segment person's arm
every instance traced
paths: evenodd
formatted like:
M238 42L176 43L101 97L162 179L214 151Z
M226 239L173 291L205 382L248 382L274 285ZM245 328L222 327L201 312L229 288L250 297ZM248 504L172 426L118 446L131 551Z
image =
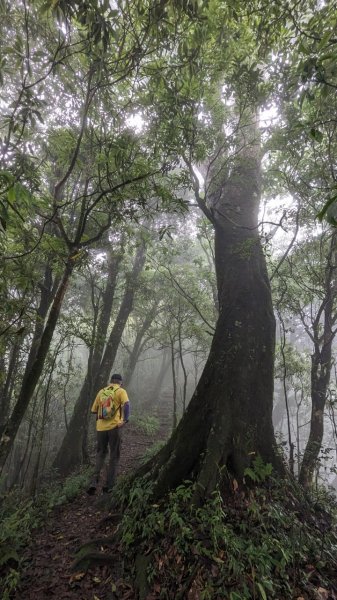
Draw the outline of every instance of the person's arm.
M122 409L122 413L121 415L123 418L123 423L127 423L129 419L130 413L130 406L129 399L127 393L124 388L119 388L118 392L120 405Z
M124 423L127 423L129 419L130 413L130 404L128 400L123 406L123 419Z

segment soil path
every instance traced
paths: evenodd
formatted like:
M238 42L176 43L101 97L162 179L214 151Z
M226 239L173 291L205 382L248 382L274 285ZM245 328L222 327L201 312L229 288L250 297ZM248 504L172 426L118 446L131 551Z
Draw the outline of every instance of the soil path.
M90 568L86 571L82 568L74 571L72 565L76 553L83 544L99 537L107 538L113 534L113 526L110 519L105 495L98 489L97 496L89 496L84 492L73 501L55 509L41 529L33 531L31 544L27 547L24 557L24 567L19 587L16 592L15 600L109 600L134 598L134 591L119 578L117 558L115 566L107 565ZM152 437L139 430L130 422L123 432L123 442L119 473L123 474L134 468L146 451L154 442L167 439L169 431L169 422L164 410L164 415L159 415L161 426L159 431Z

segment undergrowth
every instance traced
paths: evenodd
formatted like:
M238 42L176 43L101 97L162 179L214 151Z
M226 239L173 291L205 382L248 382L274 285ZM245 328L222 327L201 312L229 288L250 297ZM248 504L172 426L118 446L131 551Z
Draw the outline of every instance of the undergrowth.
M10 492L6 492L0 499L0 577L1 581L0 588L3 600L8 600L19 583L22 558L21 552L30 540L32 530L39 526L43 523L54 508L71 500L86 486L88 479L88 471L86 470L68 478L62 482L56 482L45 487L33 498L23 497L21 491L16 489Z
M160 449L164 446L166 442L163 440L155 442L144 452L144 453L140 460L140 464L144 464L159 452Z
M256 489L237 490L232 497L224 499L219 490L215 491L206 503L200 508L193 505L194 484L187 481L158 504L151 503L151 485L145 480L136 480L131 489L127 485L119 489L118 501L126 506L119 531L122 552L125 557L125 564L130 566L130 580L138 582L138 598L171 599L198 598L202 600L287 600L301 598L305 600L317 598L317 589L326 590L326 599L332 590L336 590L337 579L335 561L337 546L335 500L323 489L318 496L309 498L298 486L288 481L280 482L269 478ZM147 572L141 585L137 565Z
M135 428L149 436L154 436L158 431L160 427L160 422L158 418L150 415L145 417L135 415L133 417L133 421Z

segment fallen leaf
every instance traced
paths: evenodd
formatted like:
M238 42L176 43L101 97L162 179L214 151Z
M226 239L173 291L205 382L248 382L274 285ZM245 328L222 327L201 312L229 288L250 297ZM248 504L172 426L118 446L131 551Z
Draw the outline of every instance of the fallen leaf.
M327 589L320 587L317 590L318 596L317 600L328 600L329 596L329 592Z
M71 576L69 580L69 583L71 583L75 581L79 581L83 579L85 577L86 573L87 572L78 572Z

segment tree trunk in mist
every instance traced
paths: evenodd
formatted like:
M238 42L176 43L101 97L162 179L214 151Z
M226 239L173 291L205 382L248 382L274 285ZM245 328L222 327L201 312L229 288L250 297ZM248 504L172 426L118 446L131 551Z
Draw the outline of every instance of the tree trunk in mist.
M312 406L309 437L304 453L300 471L299 480L304 487L309 487L312 482L322 444L324 432L324 413L332 366L332 345L335 335L333 328L336 318L334 311L334 305L337 295L336 267L337 259L336 253L337 237L336 231L332 236L325 275L325 296L313 324L314 352L311 358L311 398ZM320 317L323 312L323 332L320 331Z
M124 294L118 314L108 340L98 372L95 377L94 383L96 391L106 386L109 381L110 372L113 367L117 352L124 330L127 320L133 309L134 296L137 288L139 278L144 266L146 258L146 246L142 240L137 250L132 270L128 275Z
M74 259L69 255L65 268L63 276L52 303L49 315L29 370L26 370L23 379L20 392L15 406L11 416L4 429L0 442L0 469L2 469L14 443L15 437L42 373L45 362L59 316L65 293L66 293L71 275L74 268Z
M165 377L170 365L170 351L168 347L163 350L161 365L158 374L154 383L153 387L147 396L142 403L142 407L147 411L151 410L153 406L158 405L161 391L165 378Z
M219 299L219 316L209 356L199 383L183 417L168 443L152 461L139 470L139 474L149 473L154 482L154 497L160 497L186 479L194 479L198 483L195 501L200 502L212 492L218 484L228 491L231 487L230 478L242 480L245 469L258 454L279 472L283 472L283 465L276 452L272 419L275 324L268 275L258 233L258 213L260 194L260 151L253 136L238 154L230 175L227 180L219 163L213 166L208 212L215 227L215 259Z
M153 321L157 311L157 306L154 306L146 316L140 329L138 330L132 350L129 356L128 364L125 372L123 376L123 384L126 389L129 386L138 360L143 348L144 339L143 339L145 335L149 329Z
M21 345L21 339L16 340L11 350L7 372L3 369L3 374L5 378L3 387L2 388L0 396L0 404L1 408L0 417L0 436L5 427L7 421L9 417L10 411L11 390L12 390L13 379L15 374Z
M289 461L288 461L290 473L294 476L295 455L294 456L295 449L295 445L292 439L291 422L291 418L289 404L289 399L287 385L287 365L285 353L286 339L286 331L284 322L281 314L278 310L278 316L280 323L280 353L282 358L283 368L282 380L283 392L284 399L286 411L287 421L288 440L289 450Z
M177 426L177 379L175 361L176 357L175 356L175 351L174 344L175 346L174 338L171 338L170 341L171 364L172 381L173 389L173 403L172 426L172 430L175 430Z
M29 493L34 496L38 487L40 471L43 471L43 466L45 462L47 454L44 445L45 430L47 421L48 413L51 397L50 388L51 390L52 381L56 363L59 356L60 350L63 343L62 337L56 346L49 370L48 378L46 387L44 391L44 397L42 409L42 416L40 410L37 414L37 433L34 446L35 462L29 487Z
M103 294L101 311L98 319L97 330L93 332L93 338L88 360L87 372L79 395L76 401L73 413L68 426L60 448L53 463L53 467L63 474L67 474L82 463L84 451L83 444L86 434L90 406L94 392L93 385L93 381L101 360L108 328L110 321L117 279L123 254L121 251L120 253L115 255L110 253L108 265L108 272L107 283Z
M86 435L87 426L90 407L98 390L107 385L111 369L113 365L125 326L133 307L133 300L138 278L145 263L145 247L142 243L137 251L132 270L128 275L124 294L117 317L111 332L102 358L101 358L103 347L98 348L92 363L92 368L89 368L66 433L60 449L52 465L63 475L69 474L75 468L82 464L84 455L83 441ZM102 327L104 322L105 332L101 331L100 339L105 339L108 323L108 319L101 319Z
M46 317L57 288L59 281L53 282L51 266L46 264L43 280L40 286L40 301L37 309L34 333L31 343L25 370L24 378L29 372L34 361L43 332ZM2 436L9 416L10 410L11 392L13 388L13 379L16 373L16 366L19 353L22 343L22 339L18 339L12 349L4 386L1 393L0 400L1 411L0 418L0 437Z
M178 333L179 355L180 364L182 368L183 374L183 390L182 399L183 407L183 411L184 413L186 409L186 405L187 385L188 375L185 364L183 354L182 328L182 324L183 323L179 322Z

